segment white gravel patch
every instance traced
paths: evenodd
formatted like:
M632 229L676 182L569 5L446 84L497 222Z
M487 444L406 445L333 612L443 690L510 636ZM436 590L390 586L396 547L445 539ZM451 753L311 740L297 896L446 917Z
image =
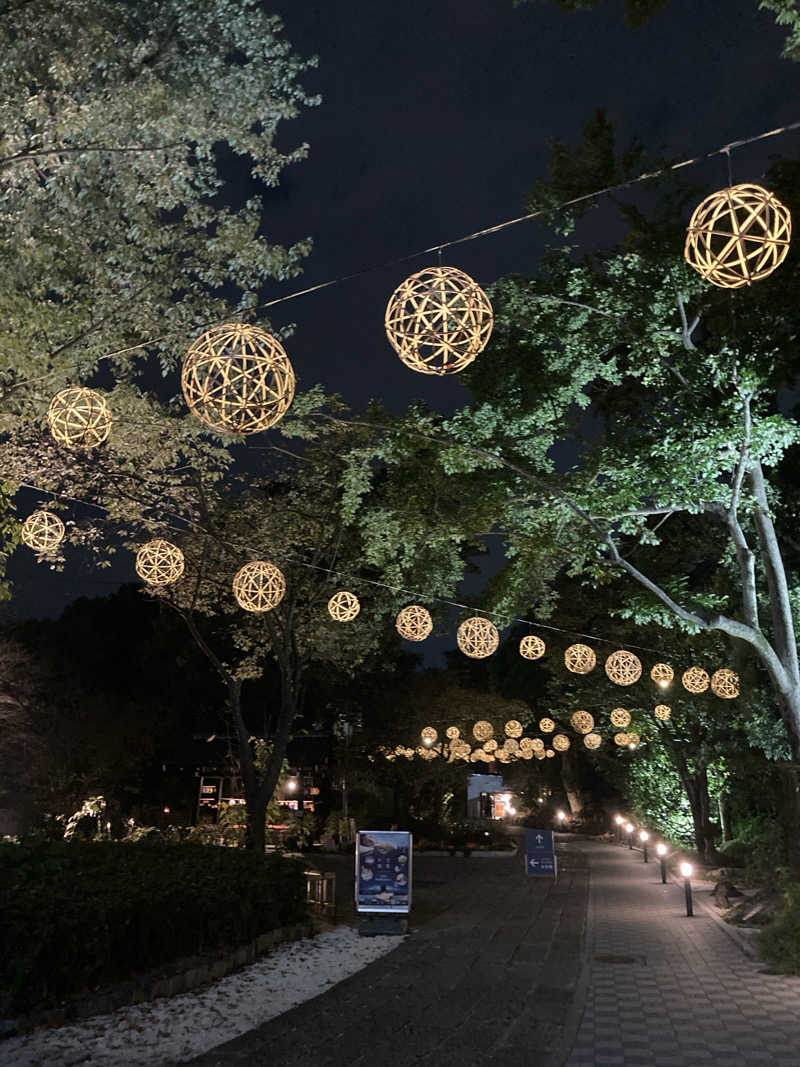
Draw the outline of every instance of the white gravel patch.
M94 1016L78 1023L52 1029L42 1029L0 1042L0 1064L16 1067L71 1067L76 1064L91 1067L158 1067L183 1062L260 1025L330 988L397 946L403 938L384 936L362 938L350 927L341 926L316 936L279 946L270 955L200 991L122 1008L110 1014Z

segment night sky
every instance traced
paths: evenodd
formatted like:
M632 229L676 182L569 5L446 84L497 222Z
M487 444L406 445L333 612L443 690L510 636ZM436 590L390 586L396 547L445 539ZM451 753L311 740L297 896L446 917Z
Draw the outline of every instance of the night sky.
M303 277L265 293L267 299L399 257L523 213L526 192L547 171L550 138L577 143L584 123L602 106L616 122L622 147L637 135L649 152L683 159L800 118L800 65L779 59L784 37L770 13L757 11L757 0L674 0L644 28L634 32L624 24L621 2L610 0L595 12L569 14L553 3L529 3L517 8L508 0L272 0L271 9L283 17L286 35L299 55L319 55L319 68L304 75L305 88L323 96L321 105L282 127L281 144L310 143L310 159L285 171L282 187L268 196L267 237L288 244L311 234L315 244ZM428 255L287 303L270 311L273 327L297 323L287 347L303 389L319 382L360 410L372 396L399 412L415 397L446 412L469 399L457 380L418 375L404 367L385 339L382 317L389 294L404 276L437 260ZM98 571L90 560L70 551L65 573L53 574L20 549L11 565L18 593L0 614L5 619L56 613L77 595L105 595L120 581L134 579L133 559L124 558L111 571ZM531 222L446 252L442 259L487 284L505 273L533 274L547 232ZM797 133L734 152L734 181L757 180L771 157L800 155ZM601 205L578 230L577 237L585 246L613 237L613 207ZM727 183L723 158L692 168L691 177L711 190Z

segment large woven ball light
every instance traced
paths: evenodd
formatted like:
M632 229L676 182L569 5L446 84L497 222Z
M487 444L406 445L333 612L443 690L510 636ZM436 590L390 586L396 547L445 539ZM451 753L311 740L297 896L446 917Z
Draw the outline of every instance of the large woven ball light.
M583 734L587 734L594 728L594 718L590 713L584 710L578 710L571 717L571 723L576 732Z
M605 666L605 671L609 679L617 685L626 686L634 684L641 677L642 665L638 657L631 652L624 650L617 650L606 659Z
M342 590L333 595L328 602L328 610L330 615L335 621L342 622L348 622L354 620L360 612L360 603L356 595L351 592Z
M32 512L25 520L21 529L21 537L24 544L36 551L46 553L54 551L63 541L65 534L65 525L58 515L43 509Z
M568 750L570 746L570 740L566 735L558 733L554 735L552 739L552 745L555 750L562 752Z
M499 644L499 633L496 626L490 621L481 617L473 617L462 622L457 631L457 641L459 649L468 657L479 659L488 657L495 652Z
M431 633L433 629L433 622L430 613L425 607L418 605L409 605L400 611L396 619L396 629L402 638L416 642L420 642L426 639Z
M137 573L142 580L151 585L158 586L172 584L180 578L184 571L184 556L180 548L163 539L155 539L144 544L137 550L135 567Z
M285 576L276 565L265 561L253 561L246 564L238 571L233 580L233 593L238 604L245 610L256 613L262 613L274 609L284 597L286 590Z
M715 695L723 699L733 699L739 696L740 692L740 682L738 674L732 670L727 668L723 668L714 672L711 678L711 688Z
M112 417L110 409L104 397L95 390L82 387L69 387L59 392L52 398L47 414L47 420L52 435L59 443L74 447L90 449L100 444L108 438L111 429Z
M546 649L545 642L539 637L535 635L526 635L521 639L519 647L520 655L524 658L531 660L535 660L543 656Z
M478 741L483 742L494 736L494 730L492 725L490 722L483 720L478 720L473 727L473 735Z
M262 431L276 424L286 414L293 400L295 388L295 375L287 354L278 340L260 328L242 323L230 323L212 327L201 335L188 350L182 367L181 386L188 406L201 421L218 432L248 435Z
M682 684L687 691L698 694L704 692L709 688L710 680L708 673L700 667L692 666L682 674Z
M593 670L596 665L596 656L593 650L588 646L578 643L568 647L565 652L565 666L572 672L578 674L585 674Z
M664 705L657 705L654 710L655 717L661 721L666 722L670 720L671 716L671 710L670 706Z
M423 373L441 375L459 372L469 365L485 347L492 331L493 319L492 306L486 294L472 278L456 268L438 266L426 268L405 279L392 294L386 309L385 326L389 341L403 362L413 370Z
M631 715L625 708L614 708L610 714L610 720L613 726L622 728L627 727L631 721Z
M584 745L591 750L595 750L599 748L602 743L602 739L601 735L595 732L590 732L584 736Z
M507 737L512 738L519 738L523 732L523 727L519 721L513 719L506 722L504 727L504 731Z
M688 228L684 254L689 264L711 283L721 288L738 288L768 276L782 263L788 251L791 235L791 216L789 210L768 190L758 185L744 183L713 193L700 203L694 211Z
M550 717L543 717L539 722L539 728L542 733L551 733L555 728L555 723Z
M652 668L650 672L650 676L653 681L662 687L666 687L673 681L674 675L674 671L668 664L662 663L657 663Z

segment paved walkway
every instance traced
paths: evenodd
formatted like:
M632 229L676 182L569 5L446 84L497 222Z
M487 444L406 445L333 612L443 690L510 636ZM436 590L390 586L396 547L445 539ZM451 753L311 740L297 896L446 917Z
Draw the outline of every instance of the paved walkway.
M322 995L191 1062L208 1067L278 1063L285 1067L371 1067L376 1064L469 1067L715 1067L800 1066L800 979L771 976L747 954L725 926L698 903L692 920L685 917L682 885L661 886L657 863L643 864L640 852L566 836L559 841L559 882L524 877L521 858L481 857L415 861L415 879L425 900L420 927L394 951Z

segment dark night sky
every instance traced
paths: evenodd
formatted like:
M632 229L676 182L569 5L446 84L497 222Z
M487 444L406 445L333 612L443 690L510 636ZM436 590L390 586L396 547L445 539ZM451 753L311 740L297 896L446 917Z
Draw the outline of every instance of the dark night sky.
M757 0L674 0L641 31L624 26L620 0L610 0L597 11L570 15L552 3L531 3L515 9L508 0L275 0L270 7L284 18L286 35L300 55L318 54L320 67L304 76L306 88L322 94L323 104L283 127L284 143L309 142L310 159L285 172L283 185L270 196L266 232L270 239L288 244L310 234L316 243L302 279L266 293L267 298L398 257L522 213L525 193L547 170L549 140L557 136L573 144L596 108L605 107L617 123L621 145L637 135L649 150L682 159L800 118L800 65L779 59L784 36L769 13L757 10ZM383 312L390 292L405 275L435 260L428 256L287 303L272 310L272 325L298 324L288 348L303 389L319 381L359 409L374 395L396 411L416 397L447 411L468 399L458 381L413 374L393 353L383 333ZM119 581L134 579L132 558L122 560L110 571L98 571L90 561L71 552L65 574L52 574L20 549L12 562L19 595L1 610L0 619L56 612L77 595L104 595ZM544 238L544 229L526 222L502 234L460 246L442 258L487 284L504 273L533 273ZM734 153L734 180L756 180L771 155L800 155L797 133ZM601 206L577 232L582 244L604 239L613 210ZM719 159L694 168L691 175L710 190L726 183L725 163Z

